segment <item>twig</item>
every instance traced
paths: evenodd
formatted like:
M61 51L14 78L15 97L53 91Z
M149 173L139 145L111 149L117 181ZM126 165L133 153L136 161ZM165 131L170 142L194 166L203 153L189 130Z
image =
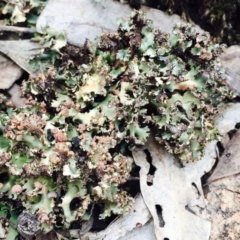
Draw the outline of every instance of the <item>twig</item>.
M141 178L137 177L131 177L131 175L128 179L128 181L136 181L137 179L137 181Z
M16 230L17 230L17 228L15 224L14 224L8 219L4 216L0 215L0 221L2 219L8 222L10 226Z
M11 26L6 26L0 25L0 32L7 31L12 32L16 32L29 33L33 33L37 32L36 29L32 28L21 27Z

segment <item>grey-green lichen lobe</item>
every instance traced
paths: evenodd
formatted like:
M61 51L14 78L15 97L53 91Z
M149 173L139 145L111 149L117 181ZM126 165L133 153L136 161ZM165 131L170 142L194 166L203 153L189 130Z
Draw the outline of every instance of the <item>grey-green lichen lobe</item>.
M7 25L15 25L19 23L25 23L29 26L34 26L38 17L46 4L48 0L26 0L22 1L2 1L0 4L0 11L1 15L6 16L3 22Z
M1 147L0 159L1 173L7 173L11 176L1 189L1 194L11 199L20 199L23 203L23 207L36 215L45 229L51 228L55 223L56 219L60 217L64 226L68 228L70 223L79 219L89 219L91 205L96 202L103 207L102 218L115 214L124 214L130 211L133 200L121 186L128 180L132 166L131 150L136 146L144 145L152 129L156 139L170 152L179 157L181 161L192 161L200 159L206 144L219 136L212 122L218 106L233 96L224 84L221 75L223 71L218 56L222 50L221 46L212 44L208 33L198 34L191 25L178 25L173 30L173 37L152 28L151 21L147 20L142 13L135 12L127 22L121 20L117 33L105 33L93 43L87 41L82 48L66 45L62 36L50 31L43 37L44 51L31 62L45 71L35 79L31 78L23 84L22 91L26 101L26 108L13 111L10 115L2 114L9 121L0 122L4 132L5 145Z

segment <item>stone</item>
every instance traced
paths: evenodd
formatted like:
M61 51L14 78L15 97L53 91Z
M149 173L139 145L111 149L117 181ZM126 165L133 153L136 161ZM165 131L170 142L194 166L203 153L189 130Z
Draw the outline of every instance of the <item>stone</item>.
M131 9L129 5L120 3L112 0L102 0L101 2L97 2L94 0L67 0L69 1L61 0L50 0L38 19L37 24L37 31L42 32L44 28L49 27L60 32L65 32L69 43L78 46L82 45L85 41L87 39L93 40L103 32L110 31L116 31L118 26L117 20L122 18L125 19L130 16L133 9ZM171 33L173 26L177 23L183 23L179 16L175 15L170 16L159 10L149 8L143 6L142 11L146 12L148 18L152 20L154 28L160 28L164 32ZM202 31L197 25L196 27L197 31Z

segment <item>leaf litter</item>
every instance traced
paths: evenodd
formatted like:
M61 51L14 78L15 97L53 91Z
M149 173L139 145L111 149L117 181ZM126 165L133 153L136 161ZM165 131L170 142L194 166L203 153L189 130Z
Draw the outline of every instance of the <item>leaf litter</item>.
M135 162L141 167L140 178L141 186L141 190L145 204L137 205L141 198L140 196L136 201L133 212L137 210L146 212L144 214L137 215L138 221L130 214L127 218L120 218L103 231L98 234L99 239L103 239L103 235L111 238L111 231L117 232L114 239L122 238L126 233L126 240L128 233L133 233L133 229L137 230L145 226L153 227L149 222L150 212L154 220L155 231L157 239L198 239L209 239L210 231L210 222L205 219L212 219L212 226L211 239L223 239L224 233L229 225L232 231L229 234L230 239L239 239L238 233L239 219L237 212L236 200L239 198L235 195L239 192L239 182L237 156L239 132L237 132L226 146L225 151L221 157L218 165L210 179L211 181L228 176L230 177L209 184L210 193L207 194L207 209L202 189L200 179L204 173L210 171L216 157L214 147L217 142L211 142L206 149L205 156L198 162L180 165L173 156L168 153L150 139L148 143L141 149L136 149L133 154ZM216 121L220 132L233 129L236 123L240 122L238 104L231 104L226 107L225 113L221 113ZM17 45L10 45L5 41L1 48L4 53L11 57L25 70L31 74L36 74L29 67L23 59L28 59L32 54L31 50L38 49L37 44L32 48L29 42L25 45L28 50L28 43L31 54L22 52L16 58L13 53L17 51ZM146 148L151 156L153 162L141 161L141 159L146 159ZM94 233L87 233L93 237L88 239L98 239ZM227 119L230 110L233 118ZM156 171L150 172L150 165ZM179 231L170 231L179 227ZM192 230L187 233L183 229ZM216 213L221 209L221 214ZM197 212L195 208L202 210ZM215 212L210 215L210 211ZM229 216L226 221L226 215ZM219 118L222 118L219 123ZM228 164L226 169L225 164ZM140 221L138 219L145 219ZM221 205L217 208L218 204ZM225 217L224 219L219 216ZM179 219L176 223L176 219Z

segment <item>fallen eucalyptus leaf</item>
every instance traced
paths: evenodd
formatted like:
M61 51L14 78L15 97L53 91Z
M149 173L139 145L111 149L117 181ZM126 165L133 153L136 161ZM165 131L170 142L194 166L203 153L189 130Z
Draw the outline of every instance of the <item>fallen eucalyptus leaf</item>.
M217 166L213 173L207 181L210 182L218 179L236 174L240 172L239 155L240 154L239 150L239 146L240 130L238 130L233 137L228 143L224 143L225 147L224 153L221 157ZM224 136L224 140L226 140L225 136L226 136L229 131L235 128L236 124L240 122L240 103L231 103L225 105L220 109L218 114L215 120L215 125L221 135Z
M234 135L230 141L228 143L222 155L216 168L213 173L208 180L208 182L210 182L221 178L230 176L236 174L240 172L240 160L239 162L240 156L240 130L238 130Z
M166 152L165 149L150 138L147 144L142 148L135 149L133 152L134 159L136 164L141 167L140 174L140 181L141 191L145 202L154 219L155 235L158 240L168 239L181 240L207 240L209 239L211 223L196 215L191 208L197 206L204 209L205 205L204 196L201 187L200 179L204 173L210 170L215 160L216 155L214 149L216 142L209 143L205 150L205 155L202 160L194 163L186 164L186 166L182 168L178 167L173 156ZM153 179L152 184L148 181L150 173ZM149 169L155 169L154 173Z
M240 207L239 203L240 199L240 174L231 175L238 169L237 163L239 160L237 157L239 149L238 147L239 131L237 133L226 145L226 148L212 176L208 180L208 193L206 194L207 206L207 210L210 214L210 219L212 223L211 230L210 240L240 239ZM226 105L220 110L215 122L220 133L224 136L231 130L234 129L236 124L240 122L240 103L235 104L231 103ZM226 155L230 150L232 155L228 157ZM230 160L229 164L224 163L227 159Z
M132 210L128 215L119 218L109 225L107 229L104 230L97 233L89 232L81 236L81 240L111 240L116 239L116 240L123 236L128 232L133 230L134 229L139 227L139 225L143 226L144 225L148 222L151 217L151 216L145 204L141 194L135 199L135 202ZM114 237L113 235L114 232Z
M240 84L239 80L240 78L240 74L236 72L232 69L228 67L225 66L224 69L225 67L225 74L224 72L223 76L226 80L226 82L230 89L235 91L239 96L240 94ZM224 63L223 64L224 66Z
M224 136L231 130L234 129L236 124L240 122L240 103L231 103L223 105L219 110L219 112L217 115L215 119L215 126L218 130L221 135Z
M124 236L116 240L137 240L141 239L148 240L156 240L156 238L154 232L154 226L152 218L148 223L143 226L138 226L140 227L136 228L129 232Z
M239 64L240 58L240 46L235 45L225 49L224 53L221 54L220 58L224 67L226 72L224 76L226 77L227 83L230 88L234 90L240 95L240 68Z
M32 76L37 76L37 74L38 70L35 70L30 66L29 61L34 55L38 54L41 49L41 45L40 44L36 42L32 42L31 40L18 40L14 41L0 41L0 52L4 53L6 55L10 58L18 65Z

